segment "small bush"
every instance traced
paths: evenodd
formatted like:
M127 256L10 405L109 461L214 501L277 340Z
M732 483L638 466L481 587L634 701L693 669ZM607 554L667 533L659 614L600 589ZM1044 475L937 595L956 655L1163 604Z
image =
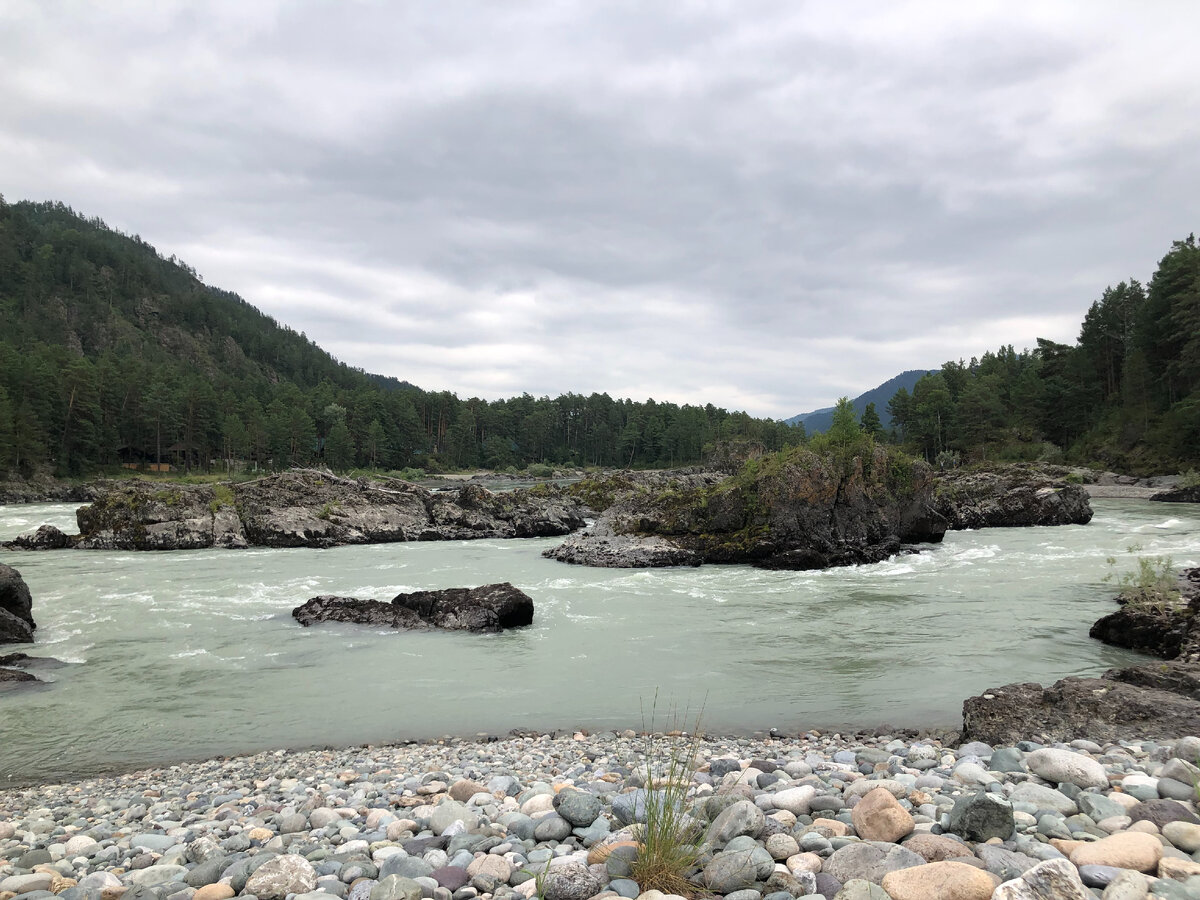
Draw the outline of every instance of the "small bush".
M1114 569L1103 579L1107 582L1113 582L1119 587L1118 602L1148 612L1163 614L1176 607L1181 599L1177 576L1174 570L1173 561L1169 556L1137 557L1137 570L1118 574L1115 570L1117 561L1115 557L1108 557L1107 562ZM1140 550L1140 546L1135 545L1128 548L1134 554Z

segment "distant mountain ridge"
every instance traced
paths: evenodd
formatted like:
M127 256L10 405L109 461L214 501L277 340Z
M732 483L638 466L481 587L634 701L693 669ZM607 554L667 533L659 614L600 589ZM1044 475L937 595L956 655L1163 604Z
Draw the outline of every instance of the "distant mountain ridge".
M903 387L911 393L916 383L924 376L935 369L916 369L905 371L857 397L852 401L856 412L860 417L868 403L873 403L885 429L891 426L891 417L887 411L887 405L899 389ZM833 406L799 414L785 420L789 424L802 423L808 434L826 432L832 423Z

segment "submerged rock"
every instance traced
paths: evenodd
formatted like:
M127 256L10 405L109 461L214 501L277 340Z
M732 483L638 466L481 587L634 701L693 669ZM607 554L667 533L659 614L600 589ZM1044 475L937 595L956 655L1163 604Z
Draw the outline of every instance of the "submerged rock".
M332 621L402 629L434 628L480 632L497 632L506 628L521 627L533 623L534 604L530 597L508 582L472 588L459 588L398 594L391 602L329 596L319 596L294 609L292 615L303 626Z

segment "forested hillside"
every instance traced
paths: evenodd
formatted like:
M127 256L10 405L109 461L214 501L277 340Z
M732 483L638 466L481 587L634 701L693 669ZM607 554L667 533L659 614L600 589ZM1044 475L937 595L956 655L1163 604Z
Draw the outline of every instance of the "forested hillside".
M803 430L716 408L614 399L605 394L522 397L490 402L423 390L396 379L368 374L337 361L307 338L266 316L236 295L204 284L193 270L173 257L165 258L141 238L122 234L59 203L6 203L0 200L0 472L82 474L122 464L210 470L238 466L265 468L320 463L336 468L522 466L537 462L632 466L675 465L699 461L706 447L721 439L748 439L773 450L802 440Z
M1035 349L1016 352L1011 345L968 362L949 362L917 383L912 392L898 391L888 405L902 437L931 460L956 454L967 459L1057 457L1067 462L1141 473L1187 470L1200 466L1200 247L1193 236L1173 243L1146 286L1134 279L1106 288L1085 314L1077 343L1070 345L1039 339Z

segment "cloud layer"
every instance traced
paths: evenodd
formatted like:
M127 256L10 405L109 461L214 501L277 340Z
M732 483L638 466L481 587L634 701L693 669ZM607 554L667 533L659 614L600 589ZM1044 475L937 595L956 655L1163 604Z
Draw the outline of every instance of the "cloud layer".
M1200 187L1200 64L1191 43L1200 29L1200 7L1180 3L1044 4L714 2L662 4L559 2L332 3L56 4L17 0L0 7L0 189L7 199L57 199L142 237L310 337L350 364L465 396L588 392L725 405L779 418L864 391L900 371L1043 337L1073 341L1085 309L1110 282L1148 275L1171 242L1193 230Z

